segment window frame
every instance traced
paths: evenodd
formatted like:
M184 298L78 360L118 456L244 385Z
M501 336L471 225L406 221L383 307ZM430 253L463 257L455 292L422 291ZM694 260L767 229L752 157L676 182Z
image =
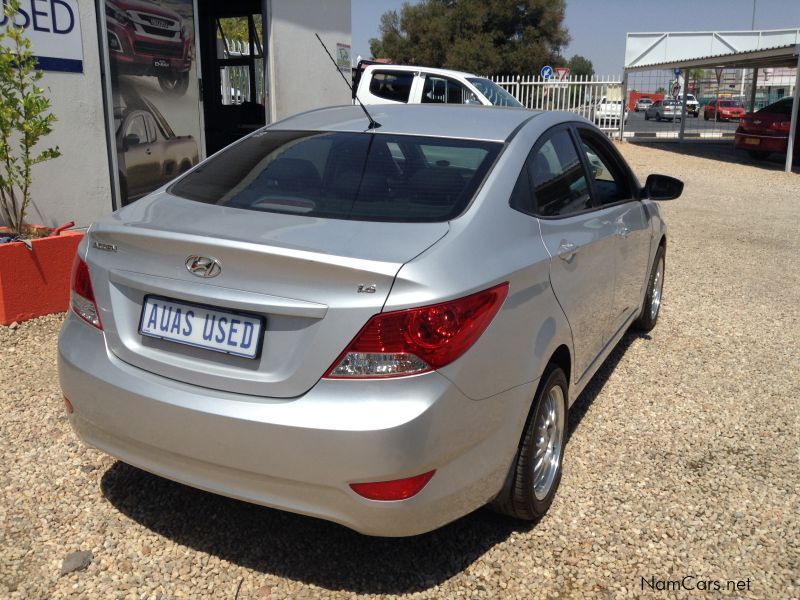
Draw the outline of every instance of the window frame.
M466 105L468 102L454 103L448 102L450 91L450 85L454 84L461 88L462 98L465 91L468 94L481 104L482 104L473 90L464 83L455 78L449 76L432 73L422 72L422 86L420 90L420 98L419 103L424 104ZM425 87L429 79L432 78L444 80L446 84L445 95L446 100L442 103L436 102L426 102L423 100L425 91Z
M512 193L509 197L508 204L511 209L534 218L545 220L558 220L583 215L632 202L641 200L639 184L629 167L625 163L618 151L608 141L600 139L605 136L595 131L589 126L577 121L570 121L557 124L549 128L542 133L531 148L514 183L514 189L520 177L525 173L528 183L527 187L532 200L536 200L534 188L529 167L529 163L541 147L550 140L553 136L561 131L567 132L577 153L585 177L587 181L590 199L590 207L564 215L543 215L538 213L538 201L536 201L536 211L530 211L511 205ZM623 173L628 183L631 194L630 198L607 204L599 204L593 178L590 175L591 171L588 159L582 147L578 129L583 129L607 144L606 149L610 148L609 157L617 168Z
M367 90L369 94L383 100L400 104L409 104L413 96L415 81L416 77L414 72L409 70L375 69L371 71L369 83ZM408 94L405 100L399 100L395 98L390 98L373 91L373 83L377 81L377 76L393 76L396 78L408 76L411 79L408 87Z
M579 148L579 155L581 156L588 179L594 205L598 208L604 208L618 206L633 201L639 201L641 187L630 169L617 149L610 143L605 135L597 132L590 127L580 123L575 123L572 127L574 140ZM629 197L612 203L599 204L599 194L595 186L595 181L591 175L591 166L582 146L580 131L584 131L601 146L601 154L605 153L606 156L600 156L601 159L607 159L611 161L611 167L617 169L627 184L629 192Z

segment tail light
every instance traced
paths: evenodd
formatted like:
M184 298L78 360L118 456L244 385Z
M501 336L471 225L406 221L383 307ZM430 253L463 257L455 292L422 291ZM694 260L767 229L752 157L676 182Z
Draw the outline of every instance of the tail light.
M480 337L499 310L508 293L508 282L454 301L418 308L379 314L372 317L324 376L328 378L358 378L395 377L421 373L441 368L463 355Z
M774 125L774 129L781 132L789 132L790 130L791 125L791 121L779 121L781 122L776 122Z
M91 325L101 330L103 329L96 303L89 272L87 264L77 254L73 263L71 275L71 285L70 306L75 313Z
M363 497L371 500L388 501L394 501L407 499L419 493L435 474L435 470L423 474L408 478L383 482L353 483L349 485L356 493Z

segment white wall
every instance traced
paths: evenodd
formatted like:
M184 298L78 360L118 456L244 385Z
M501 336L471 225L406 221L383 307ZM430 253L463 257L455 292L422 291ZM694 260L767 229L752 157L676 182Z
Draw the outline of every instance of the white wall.
M111 190L104 117L97 25L94 2L81 0L79 4L83 51L83 73L46 72L39 83L52 102L52 111L58 118L53 133L44 140L43 144L60 146L61 156L57 159L35 166L33 172L32 201L26 220L31 223L53 226L72 220L79 226L87 226L100 215L111 212Z
M271 99L271 120L275 121L300 112L320 107L352 103L351 94L336 68L325 53L315 36L318 32L330 52L335 56L337 42L351 45L351 0L269 0L269 59Z

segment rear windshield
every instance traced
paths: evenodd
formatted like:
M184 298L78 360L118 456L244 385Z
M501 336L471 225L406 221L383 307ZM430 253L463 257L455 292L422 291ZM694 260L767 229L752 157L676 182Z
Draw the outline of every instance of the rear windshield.
M758 112L770 113L784 115L791 115L792 105L793 100L791 97L787 97L776 102L763 108Z
M317 132L268 130L249 137L216 155L173 185L169 191L178 196L200 202L263 212L299 214L314 217L372 221L415 222L446 221L459 215L469 203L502 148L501 143L372 133Z
M724 100L718 102L718 106L723 107L729 108L734 107L739 108L743 107L742 103L738 101Z

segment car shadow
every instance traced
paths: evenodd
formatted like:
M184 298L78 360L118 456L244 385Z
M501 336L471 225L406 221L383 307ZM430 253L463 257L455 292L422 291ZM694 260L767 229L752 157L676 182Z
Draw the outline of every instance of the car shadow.
M763 159L757 159L750 156L744 151L735 148L732 140L721 142L668 142L640 141L631 139L627 142L645 147L649 147L683 155L688 158L692 157L703 158L730 163L748 165L774 171L783 171L785 167L785 155L774 153ZM795 157L792 172L800 174L800 157Z
M258 572L312 584L327 589L373 594L401 594L426 590L463 571L495 545L506 540L512 533L529 530L534 524L517 521L482 508L438 530L412 538L379 538L365 536L339 525L318 519L272 509L208 493L159 477L118 461L105 472L101 479L102 492L108 501L123 514L152 531L177 543Z
M258 572L312 584L327 589L379 595L412 593L429 589L462 572L494 546L508 539L513 533L529 531L537 525L515 520L482 508L433 532L410 538L379 538L365 536L334 523L264 507L202 491L156 476L117 460L101 477L102 494L120 512L148 529L177 543ZM573 434L616 366L632 343L641 336L628 332L612 352L570 410L569 435Z

